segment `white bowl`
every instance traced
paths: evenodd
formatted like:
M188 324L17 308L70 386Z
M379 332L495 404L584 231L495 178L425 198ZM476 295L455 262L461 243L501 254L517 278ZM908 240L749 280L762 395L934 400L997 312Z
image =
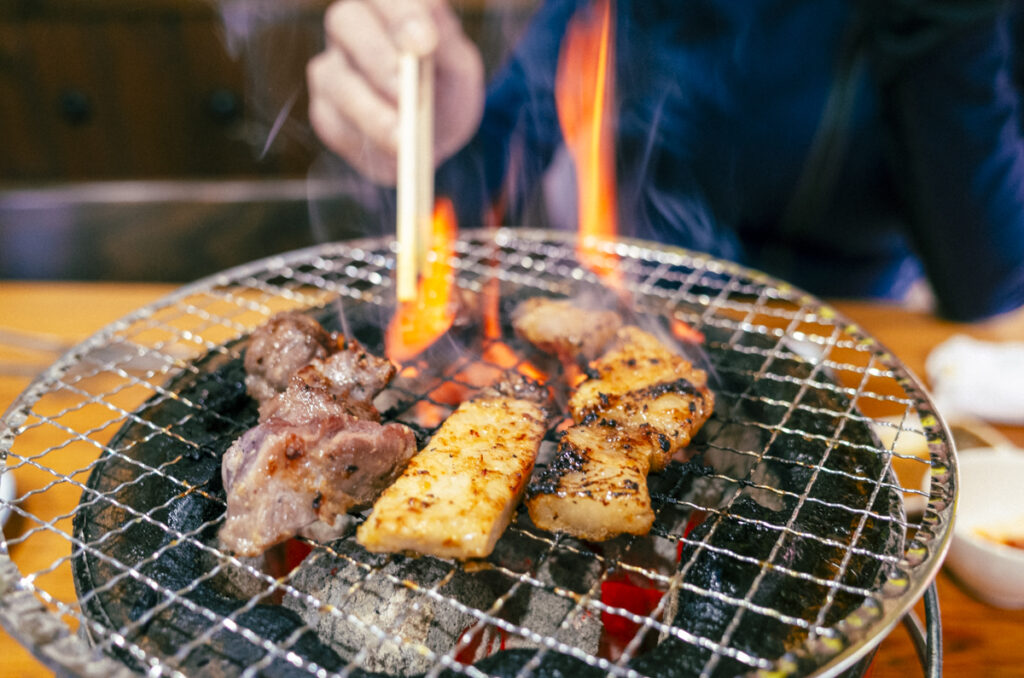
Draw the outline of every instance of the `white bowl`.
M979 448L960 452L960 484L953 539L946 563L960 582L979 599L992 605L1004 608L1024 608L1024 549L1007 546L978 536L975 532L976 528L1002 523L1024 515L1024 492L1020 491L1024 477L1024 450L1012 448Z

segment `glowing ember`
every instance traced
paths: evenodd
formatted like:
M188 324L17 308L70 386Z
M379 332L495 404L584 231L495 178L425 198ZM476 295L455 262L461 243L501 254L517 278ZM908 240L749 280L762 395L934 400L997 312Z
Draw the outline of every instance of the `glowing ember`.
M434 428L439 426L449 414L450 410L442 406L426 400L420 400L415 405L413 410L414 418L419 425L426 428Z
M524 360L506 343L498 341L490 343L485 349L483 359L505 369L515 369L525 376L536 381L545 382L548 376L541 370L528 361Z
M400 303L390 324L385 339L385 348L388 358L398 363L403 363L418 355L427 348L450 328L454 319L452 267L450 263L454 255L454 246L457 230L454 208L449 200L438 200L433 217L431 239L426 264L421 278L418 282L417 295L414 301Z
M705 338L704 334L684 321L676 319L671 322L671 329L672 333L675 338L688 343L699 344L703 344Z
M577 365L573 363L565 364L566 380L570 387L574 389L580 385L584 381L588 378L586 373Z
M620 609L638 617L652 617L665 593L646 578L617 573L601 583L601 601L612 609L602 610L601 617L604 632L601 638L601 655L615 661L641 628L641 624L630 617L616 612Z
M484 337L490 341L486 345L482 356L484 360L505 369L515 369L525 376L539 382L547 381L547 374L528 361L524 360L507 344L501 341L502 329L500 314L500 300L499 283L498 279L491 279L484 287L482 293L482 329Z
M447 405L456 406L466 399L472 389L482 384L474 384L472 379L466 380L467 377L472 377L472 375L465 371L458 374L453 378L442 382L439 386L430 391L428 395L431 401Z
M491 655L498 651L506 649L509 634L503 629L489 625L479 629L467 629L460 638L460 649L456 656L456 660L466 664L470 664L480 659Z
M614 161L614 102L615 96L612 0L599 0L588 10L583 10L573 18L563 42L555 84L557 110L565 141L576 167L580 238L579 251L580 260L611 286L617 288L620 277L616 256L599 251L598 240L610 240L617 232L617 205Z

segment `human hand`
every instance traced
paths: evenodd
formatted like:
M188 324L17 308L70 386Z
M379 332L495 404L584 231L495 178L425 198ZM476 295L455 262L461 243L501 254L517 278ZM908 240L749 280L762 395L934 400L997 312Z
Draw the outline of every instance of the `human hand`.
M432 55L435 69L435 122L434 159L438 165L465 145L479 125L483 110L484 80L482 60L478 49L464 33L458 18L445 0L335 0L325 15L326 49L311 60L306 70L310 94L310 118L313 128L324 143L371 180L394 186L397 174L399 54L409 52L423 56Z

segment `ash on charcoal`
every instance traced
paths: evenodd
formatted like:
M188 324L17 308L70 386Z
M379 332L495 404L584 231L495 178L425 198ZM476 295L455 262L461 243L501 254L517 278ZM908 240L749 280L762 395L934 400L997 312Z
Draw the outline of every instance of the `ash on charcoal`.
M784 509L780 494L765 488L774 488L779 486L778 470L759 452L765 445L765 433L756 427L713 419L706 424L704 434L709 442L700 459L714 471L715 476L694 477L691 492L686 498L702 506L717 506L724 500L729 500L738 481L743 485L741 495L749 496L763 506L772 510Z
M330 612L303 598L287 597L283 604L298 613L318 634L321 639L347 660L366 649L362 664L367 671L395 674L414 674L428 670L436 663L421 650L425 647L437 654L443 654L455 646L463 632L478 621L477 617L461 610L450 599L467 608L487 610L495 598L491 590L473 575L446 562L429 557L412 558L370 554L353 542L336 542L332 554L318 553L304 561L295 572L291 582L294 587L335 608ZM427 593L436 589L437 596ZM398 637L398 643L387 638Z
M502 618L532 632L591 654L598 653L602 629L599 614L581 607L579 603L582 596L595 593L594 589L601 576L603 565L593 554L574 550L556 549L538 561L535 572L526 572L524 576L529 576L540 582L540 586L525 583L506 601L501 613ZM540 646L528 638L516 635L508 637L504 645L508 648L536 648ZM510 590L516 578L509 577L494 590ZM473 658L479 660L482 656Z

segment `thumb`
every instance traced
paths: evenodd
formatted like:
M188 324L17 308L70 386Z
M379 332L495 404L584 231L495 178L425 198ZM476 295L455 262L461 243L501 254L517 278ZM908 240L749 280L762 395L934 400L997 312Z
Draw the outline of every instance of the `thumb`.
M397 48L403 52L410 52L417 55L430 55L437 49L439 40L438 28L431 8L435 3L431 0L374 0L374 4L391 31Z

